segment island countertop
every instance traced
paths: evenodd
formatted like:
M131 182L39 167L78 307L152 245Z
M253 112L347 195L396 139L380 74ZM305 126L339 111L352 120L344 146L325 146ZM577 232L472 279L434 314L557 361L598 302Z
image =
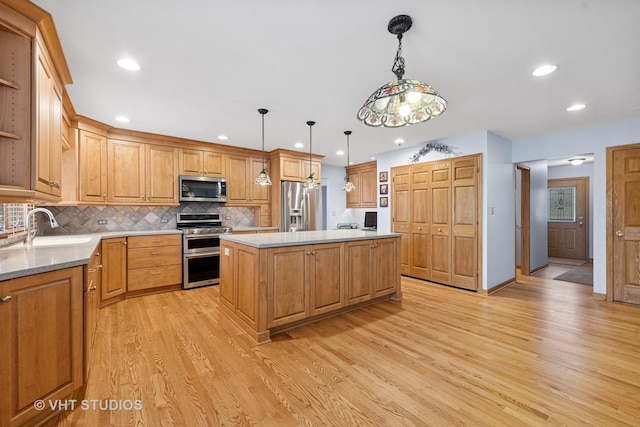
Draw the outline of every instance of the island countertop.
M327 243L362 240L381 239L385 238L400 237L402 234L396 233L351 229L347 230L330 230L287 232L248 234L242 234L238 235L230 234L224 234L220 235L220 239L261 249L266 248Z

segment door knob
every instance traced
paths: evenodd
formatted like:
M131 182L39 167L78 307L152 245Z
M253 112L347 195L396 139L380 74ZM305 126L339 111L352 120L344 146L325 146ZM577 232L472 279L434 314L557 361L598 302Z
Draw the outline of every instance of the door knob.
M620 237L624 235L624 233L620 230L616 231L616 236Z

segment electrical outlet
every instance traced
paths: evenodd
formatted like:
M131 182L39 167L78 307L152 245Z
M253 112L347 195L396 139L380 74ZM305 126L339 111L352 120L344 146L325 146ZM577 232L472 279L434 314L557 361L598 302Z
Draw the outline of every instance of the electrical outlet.
M98 225L106 225L108 224L108 220L106 220L102 219L104 220L99 220L97 221Z
M169 219L167 218L162 218L161 221L161 223L168 223L169 221Z

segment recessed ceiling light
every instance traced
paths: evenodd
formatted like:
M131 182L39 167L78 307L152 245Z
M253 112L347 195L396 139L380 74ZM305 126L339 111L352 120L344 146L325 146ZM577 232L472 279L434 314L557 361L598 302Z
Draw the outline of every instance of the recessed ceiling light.
M369 159L373 160L376 160L376 157L372 157Z
M557 66L555 65L549 64L545 64L535 69L532 73L533 76L542 76L550 74L557 70Z
M139 64L135 61L131 59L124 58L117 61L117 64L121 67L128 70L135 71L139 71L141 68Z
M218 135L217 139L218 138L220 140L228 140L228 137L225 135Z
M577 111L585 108L586 106L586 105L581 103L577 103L572 105L565 110L570 111Z
M395 144L400 145L405 142L404 139L400 138L396 138L394 141Z
M297 143L296 144L295 142L294 147L299 148L303 148L304 146L304 144L300 142Z
M130 121L130 119L128 117L124 116L118 116L114 118L116 119L115 120L122 123L129 123Z
M336 153L336 155L344 155L344 151L342 150L338 150Z

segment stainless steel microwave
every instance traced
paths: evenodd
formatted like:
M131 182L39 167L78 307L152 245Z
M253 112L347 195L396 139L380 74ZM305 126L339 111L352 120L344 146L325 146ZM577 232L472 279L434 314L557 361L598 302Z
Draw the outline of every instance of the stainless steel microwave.
M179 175L180 195L180 201L207 202L227 202L227 185L226 178L220 178L196 176Z

